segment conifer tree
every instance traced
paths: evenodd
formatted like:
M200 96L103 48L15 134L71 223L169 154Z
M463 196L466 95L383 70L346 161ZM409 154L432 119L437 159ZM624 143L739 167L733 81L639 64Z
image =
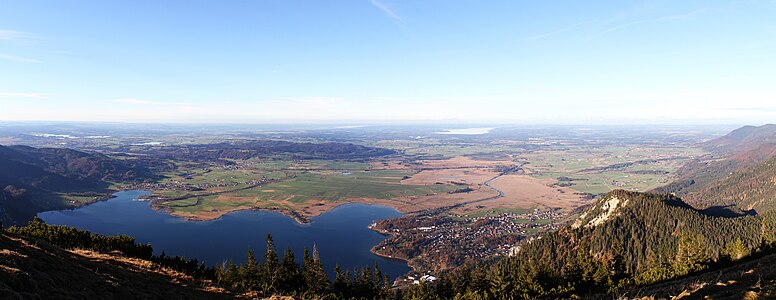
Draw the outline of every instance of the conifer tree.
M266 246L265 260L263 267L263 285L262 289L266 294L271 294L277 291L279 282L281 278L281 269L276 250L272 236L268 233L266 240L267 248Z

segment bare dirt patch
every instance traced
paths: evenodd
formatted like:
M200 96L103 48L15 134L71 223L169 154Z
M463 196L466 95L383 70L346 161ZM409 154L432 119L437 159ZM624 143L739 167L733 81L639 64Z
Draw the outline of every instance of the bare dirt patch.
M504 197L494 199L466 205L460 208L456 209L455 213L470 213L474 211L485 210L496 208L559 208L568 211L583 205L587 202L572 189L561 187L551 187L553 180L549 179L539 179L531 177L527 175L504 175L495 180L490 183L493 187L500 190L504 193Z
M474 168L476 167L491 168L499 166L508 166L515 165L514 162L507 160L477 160L464 156L459 156L443 160L424 160L420 161L422 168Z
M498 175L499 173L493 170L487 169L440 169L438 170L424 170L408 178L401 181L402 184L417 185L430 185L440 183L462 183L470 185L474 185L481 184L490 179Z

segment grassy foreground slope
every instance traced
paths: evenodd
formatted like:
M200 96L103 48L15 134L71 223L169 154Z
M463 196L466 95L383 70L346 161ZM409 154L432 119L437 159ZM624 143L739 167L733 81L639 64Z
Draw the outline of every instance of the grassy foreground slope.
M3 299L141 299L221 299L234 297L205 282L146 260L131 258L116 254L102 253L86 250L66 250L36 239L20 236L0 230L0 294Z
M726 268L705 272L682 278L633 289L622 293L618 293L621 298L646 299L743 299L751 300L758 299L771 299L776 298L776 254L771 254L766 256L739 263ZM604 295L597 295L589 298L593 299L610 298Z

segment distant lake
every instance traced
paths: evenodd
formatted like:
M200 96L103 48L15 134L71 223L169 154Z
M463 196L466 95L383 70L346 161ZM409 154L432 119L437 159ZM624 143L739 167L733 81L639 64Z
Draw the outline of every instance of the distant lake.
M338 263L343 270L378 264L381 270L392 279L410 270L404 261L388 259L372 254L369 250L387 237L366 228L370 223L376 220L402 216L394 209L383 206L359 204L348 204L340 206L312 220L310 224L300 224L281 214L265 211L241 211L230 213L216 220L208 221L190 221L153 210L147 201L137 201L138 196L150 194L146 191L127 191L116 193L115 198L75 209L45 212L37 215L48 224L66 225L106 235L124 234L135 237L137 241L152 244L156 255L163 251L168 255L180 255L205 261L209 265L217 265L230 259L236 263L244 262L247 250L251 247L258 257L263 257L266 247L266 235L271 233L281 258L287 247L294 251L297 262L301 263L304 247L311 248L316 245L327 271L333 276L334 265Z
M461 135L474 135L485 134L496 128L490 127L479 127L478 128L474 128L452 129L447 129L444 131L440 132L436 132L436 134L440 134Z

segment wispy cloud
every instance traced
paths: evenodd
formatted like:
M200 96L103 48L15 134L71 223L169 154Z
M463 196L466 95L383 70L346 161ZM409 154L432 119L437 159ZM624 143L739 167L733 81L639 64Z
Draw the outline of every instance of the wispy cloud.
M384 2L380 0L370 0L370 3L381 11L388 17L399 23L400 25L404 25L404 19L395 12L396 11Z
M22 98L26 99L35 98L41 99L39 98L46 98L53 95L54 94L40 93L31 93L9 92L0 92L0 99L18 99Z
M642 24L649 23L655 23L675 21L681 21L694 19L696 17L708 13L714 10L707 8L700 8L686 13L680 14L670 15L657 18L637 20L629 22L608 27L601 31L595 34L588 38L590 40L597 38L610 33L630 27Z
M140 99L130 98L124 98L120 99L113 100L113 102L118 103L136 105L158 106L185 105L190 105L190 103L180 102L170 102L156 101Z
M538 40L542 39L562 33L576 28L591 23L589 22L582 22L574 24L557 30L531 36L524 38L524 40Z
M13 61L27 63L42 63L42 61L36 59L25 57L8 54L2 53L0 53L0 59L8 60Z
M13 30L5 29L0 29L0 40L16 40L33 38L34 37L30 34L25 32Z
M0 42L11 43L15 41L19 41L34 38L30 33L25 32L0 28ZM0 59L18 62L29 63L41 63L42 61L36 59L10 54L4 53L0 53Z

